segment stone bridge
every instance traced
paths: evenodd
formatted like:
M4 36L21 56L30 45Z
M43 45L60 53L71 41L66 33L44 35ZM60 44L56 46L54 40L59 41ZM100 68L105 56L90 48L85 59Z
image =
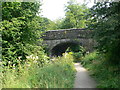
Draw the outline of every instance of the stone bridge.
M43 38L42 36L43 40L43 43L46 44L47 49L50 55L54 56L55 55L60 56L58 55L62 55L62 53L64 53L68 47L74 46L74 47L78 45L82 46L88 51L92 51L93 49L94 44L94 40L91 38L92 32L91 30L81 29L65 29L63 30L52 30L45 32Z

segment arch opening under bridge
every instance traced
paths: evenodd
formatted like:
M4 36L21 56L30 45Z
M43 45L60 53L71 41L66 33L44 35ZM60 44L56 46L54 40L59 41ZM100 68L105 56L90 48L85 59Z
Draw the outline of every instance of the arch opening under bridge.
M50 52L51 52L51 56L62 56L63 53L65 53L65 52L69 52L69 50L74 52L79 52L79 49L78 48L80 48L80 46L82 46L82 44L81 45L78 42L70 42L70 41L69 42L63 42L56 45L56 46L53 47ZM70 49L68 50L68 48ZM66 51L67 49L68 51Z

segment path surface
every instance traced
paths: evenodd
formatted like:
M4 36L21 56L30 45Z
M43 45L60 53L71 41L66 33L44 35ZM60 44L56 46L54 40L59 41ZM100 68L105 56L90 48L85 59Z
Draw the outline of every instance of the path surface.
M88 71L84 68L82 67L80 63L76 63L74 64L77 71L75 81L74 88L95 88L96 87L96 83L93 79L93 78L90 77Z

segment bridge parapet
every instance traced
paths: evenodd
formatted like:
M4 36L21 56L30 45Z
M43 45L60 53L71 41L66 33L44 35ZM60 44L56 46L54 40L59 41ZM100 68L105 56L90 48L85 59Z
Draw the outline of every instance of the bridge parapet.
M69 39L67 38L71 39L82 38L90 38L91 36L92 31L91 30L81 29L65 29L63 30L52 30L45 32L43 37L41 37L45 40L54 40L65 39Z

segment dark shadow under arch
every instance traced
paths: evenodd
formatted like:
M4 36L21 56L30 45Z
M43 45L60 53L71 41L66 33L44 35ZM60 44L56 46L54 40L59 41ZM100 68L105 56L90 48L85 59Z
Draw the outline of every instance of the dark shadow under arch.
M81 46L82 44L77 43L79 42L63 42L65 43L61 43L52 48L51 52L51 56L62 56L63 52L64 54L65 52L69 46L71 48L74 47ZM77 50L76 51L77 53Z

